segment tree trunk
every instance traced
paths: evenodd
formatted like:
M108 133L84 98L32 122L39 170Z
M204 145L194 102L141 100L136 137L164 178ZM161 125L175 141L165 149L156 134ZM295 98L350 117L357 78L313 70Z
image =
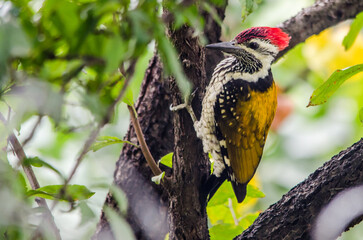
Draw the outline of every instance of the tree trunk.
M187 111L181 110L173 114L174 135L175 147L173 162L172 188L169 197L169 209L170 239L209 239L206 213L206 209L201 207L199 199L199 190L209 174L209 166L208 156L204 154L201 142L196 136L192 121ZM199 86L196 96L193 101L198 113L201 111L201 98L203 89L205 89L207 82L205 68L205 56L203 48L199 45L198 38L193 36L193 32L191 28L185 26L180 29L169 34L180 55L180 60L183 64L184 69L188 79L192 80L194 86ZM174 79L170 78L172 97L174 106L183 102L183 101Z
M114 183L124 191L128 198L129 205L128 208L127 219L138 239L163 239L168 231L167 211L168 207L167 196L161 187L151 183L152 174L140 149L128 144L125 144L119 159L116 165L116 169L114 175ZM151 60L145 75L141 90L140 96L135 106L138 115L138 119L142 127L146 142L156 160L173 150L173 131L171 114L169 107L171 103L166 81L163 78L163 73L161 61L156 54ZM93 239L104 239L111 234L109 224L103 211ZM131 125L126 135L125 139L132 142L137 143L136 133ZM109 193L104 204L117 210L117 204L110 193Z

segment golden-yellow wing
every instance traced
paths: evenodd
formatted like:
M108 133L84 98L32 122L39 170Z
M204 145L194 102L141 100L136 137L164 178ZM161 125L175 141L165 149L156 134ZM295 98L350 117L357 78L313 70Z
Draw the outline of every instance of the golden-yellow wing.
M267 85L257 88L256 83L251 83L241 80L232 80L225 85L224 89L217 97L217 103L215 106L215 113L217 137L221 147L221 152L225 163L229 170L229 174L231 179L243 184L247 184L253 176L261 158L266 138L276 110L276 89L270 73L266 82L270 82L270 86Z

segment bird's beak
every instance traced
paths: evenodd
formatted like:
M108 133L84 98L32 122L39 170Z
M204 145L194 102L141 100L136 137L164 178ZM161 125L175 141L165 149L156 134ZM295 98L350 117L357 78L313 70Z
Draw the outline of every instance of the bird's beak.
M217 43L206 45L206 49L207 48L215 50L219 50L228 53L235 53L241 50L242 49L236 46L234 41L230 41L232 42L223 42Z

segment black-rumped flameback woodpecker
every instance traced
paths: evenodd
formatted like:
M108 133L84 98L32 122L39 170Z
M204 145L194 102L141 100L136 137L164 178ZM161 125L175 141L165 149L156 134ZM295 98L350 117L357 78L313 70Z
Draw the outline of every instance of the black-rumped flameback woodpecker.
M243 201L246 195L246 186L252 178L259 164L269 129L275 114L277 101L276 89L271 70L271 64L279 52L288 46L290 37L279 28L261 27L254 27L241 32L232 41L206 45L208 49L220 50L230 55L219 63L214 70L211 80L206 90L202 105L201 119L197 121L190 105L184 105L192 116L197 136L202 140L204 152L212 154L214 162L213 174L207 181L205 193L210 199L222 183L227 179L231 182L239 204ZM174 110L182 108L177 106Z

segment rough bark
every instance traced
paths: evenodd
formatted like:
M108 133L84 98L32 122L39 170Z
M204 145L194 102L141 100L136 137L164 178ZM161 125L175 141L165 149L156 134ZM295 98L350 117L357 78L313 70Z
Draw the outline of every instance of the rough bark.
M174 83L164 80L162 74L162 66L156 54L151 61L144 79L139 99L136 106L141 126L152 154L156 160L168 152L175 150L174 166L171 181L176 184L170 192L170 196L161 188L150 181L152 174L145 161L140 150L128 145L125 145L118 161L114 175L114 183L119 186L125 191L130 203L127 219L134 231L137 239L163 239L170 226L171 239L199 239L208 238L206 226L205 209L200 209L197 201L201 184L208 170L208 164L202 152L200 141L196 138L189 116L183 111L172 115L169 110L170 103L177 104L182 100ZM280 57L297 44L303 42L306 38L340 22L353 17L363 10L363 2L359 0L328 0L319 0L311 7L304 9L296 16L279 25L292 37L289 48L278 56ZM224 57L221 53L204 51L197 40L190 36L191 28L185 27L179 31L171 33L172 39L180 53L180 58L186 72L191 81L200 88L193 102L193 106L198 116L200 109L200 103L206 82L210 77L215 65ZM220 27L215 23L210 15L204 13L206 20L205 34L210 42L218 42L220 35ZM110 236L109 225L103 213L93 239L102 239L106 236ZM154 209L152 219L143 217L144 207L149 202L154 202L148 208ZM136 143L136 137L131 125L125 139ZM109 193L104 204L117 209L117 204ZM223 20L225 5L216 10ZM190 46L182 47L188 42Z
M236 240L255 239L281 239L282 235L286 239L310 239L310 229L322 207L328 203L334 197L342 191L349 188L363 184L363 138L352 146L336 155L329 161L319 168L304 181L296 186L283 196L281 200L271 206L258 217L252 225L239 236L235 238Z
M192 121L189 115L186 111L180 111L173 114L174 135L175 147L173 163L172 188L169 197L169 207L170 239L209 239L206 213L206 209L201 207L199 199L199 189L201 188L203 181L209 174L209 162L206 154L204 154L201 142L196 136ZM198 113L201 107L200 101L203 89L205 89L207 82L206 74L204 66L205 62L205 56L203 48L200 45L197 37L193 37L193 32L191 28L185 26L175 31L170 32L170 36L175 46L180 54L180 60L184 65L184 69L188 79L192 80L194 86L199 86L194 102ZM184 101L173 78L170 78L173 103L174 106Z
M174 147L173 170L171 181L172 188L169 191L169 225L170 223L169 236L170 239L209 239L206 211L205 206L201 206L199 194L200 190L210 173L210 166L207 154L204 154L201 142L196 136L192 121L189 115L186 111L180 111L173 114L174 135L175 149ZM170 38L179 53L180 62L183 64L184 71L196 90L192 105L198 117L201 111L201 101L203 97L205 89L209 81L207 75L211 75L215 65L224 57L222 53L209 52L206 59L206 54L192 28L186 25L175 31L170 30L169 33ZM221 35L221 29L211 16L204 12L202 13L206 21L205 30L205 35L208 41L213 42L217 41ZM185 101L181 96L174 79L169 77L170 82L172 101L174 106ZM216 9L221 19L224 18L225 5Z
M151 182L152 173L147 164L140 148L125 144L119 159L116 165L116 169L114 173L114 183L122 189L128 197L129 207L128 206L127 220L133 229L137 239L163 239L168 230L167 215L167 199L161 188ZM156 54L151 60L145 75L141 89L140 96L135 106L138 115L138 119L145 135L145 139L153 155L154 159L158 159L169 152L173 150L173 136L171 118L171 113L169 109L170 103L170 95L167 91L166 83L163 78L162 65ZM103 211L93 239L107 239L106 236L111 236L110 227ZM127 133L125 139L132 142L137 143L137 139L133 127L130 125ZM109 193L104 204L117 210L117 204L110 193Z

